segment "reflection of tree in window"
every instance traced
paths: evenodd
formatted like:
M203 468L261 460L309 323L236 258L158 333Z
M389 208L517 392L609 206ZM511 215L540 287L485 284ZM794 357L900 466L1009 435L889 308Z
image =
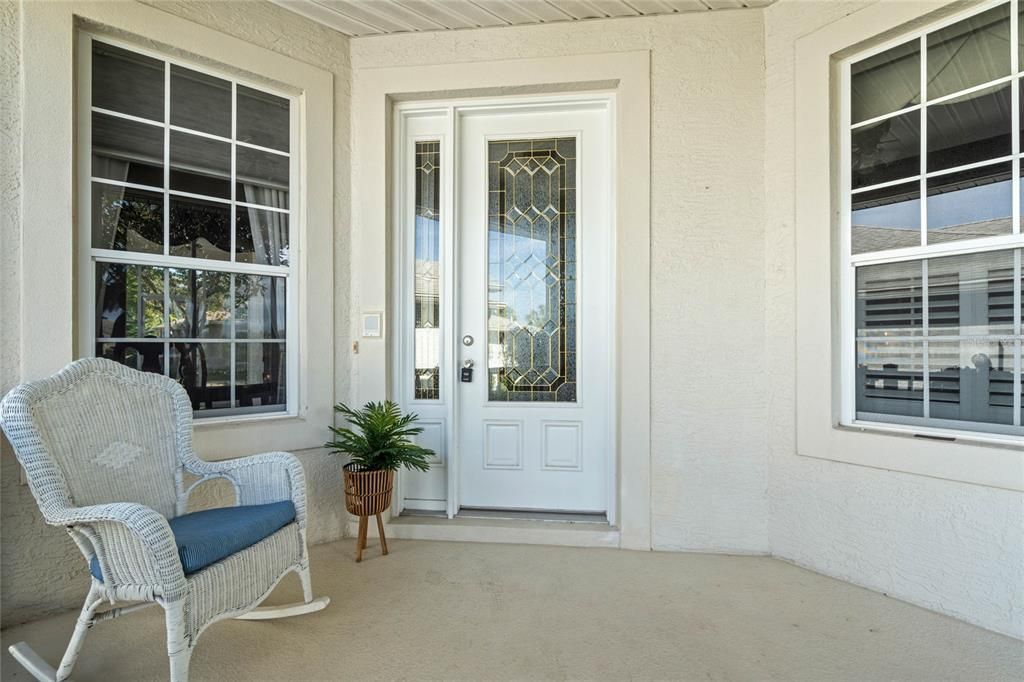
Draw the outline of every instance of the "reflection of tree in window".
M133 233L148 241L160 245L163 240L162 204L151 201L139 195L126 192L123 198L102 203L100 209L103 234L113 236L112 243L103 247L118 250L126 250L130 248L129 235Z
M231 241L230 209L225 203L220 210L210 210L207 204L191 203L172 201L169 219L170 243L172 247L187 246L189 253L181 253L181 249L174 249L177 255L184 255L190 257L209 257L213 255L201 252L200 239L204 239L223 254L218 257L226 260L230 257Z

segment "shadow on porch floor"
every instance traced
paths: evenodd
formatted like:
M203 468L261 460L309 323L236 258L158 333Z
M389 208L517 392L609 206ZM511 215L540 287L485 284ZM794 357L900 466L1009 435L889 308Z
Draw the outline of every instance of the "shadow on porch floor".
M352 540L312 547L314 593L333 599L325 612L272 622L225 621L212 626L201 638L192 659L192 680L465 679L675 679L984 680L1017 678L1024 663L1024 644L770 558L635 552L602 549L393 540L389 557L381 557L373 540L363 564L354 564ZM166 680L162 613L156 608L98 625L91 631L75 670L75 680ZM9 644L24 639L55 666L71 631L75 614L68 614L3 631L2 680L30 679L5 650ZM298 579L290 576L270 599L282 603L299 598Z

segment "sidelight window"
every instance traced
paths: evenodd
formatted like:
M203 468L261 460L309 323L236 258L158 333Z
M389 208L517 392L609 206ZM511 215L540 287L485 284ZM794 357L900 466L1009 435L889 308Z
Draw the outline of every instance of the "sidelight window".
M436 400L440 398L441 329L440 318L440 269L441 197L442 171L440 161L440 141L421 141L415 143L415 170L414 281L414 349L415 359L414 398L418 400Z

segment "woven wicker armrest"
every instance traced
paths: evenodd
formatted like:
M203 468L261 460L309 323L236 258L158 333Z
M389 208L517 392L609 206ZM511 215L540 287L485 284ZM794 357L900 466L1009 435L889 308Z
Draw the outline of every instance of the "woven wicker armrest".
M186 470L205 479L223 477L233 482L238 492L238 505L252 505L291 500L296 509L296 520L301 528L305 528L306 514L306 498L304 473L301 463L294 455L284 452L270 452L241 458L217 461L207 461L192 457L183 461Z
M122 592L137 592L136 599L180 599L186 591L186 582L173 534L165 517L149 507L134 503L111 503L107 504L62 509L47 515L47 521L54 525L60 525L75 531L89 540L103 574L103 582L107 589Z

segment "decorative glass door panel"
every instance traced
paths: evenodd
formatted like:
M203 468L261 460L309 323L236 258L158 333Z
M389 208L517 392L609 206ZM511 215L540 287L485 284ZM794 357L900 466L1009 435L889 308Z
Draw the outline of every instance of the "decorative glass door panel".
M575 137L488 142L488 336L487 371L488 401L576 402L576 141Z
M437 400L440 396L440 289L439 285L440 203L441 171L439 141L425 141L415 143L415 220L414 239L415 243L414 300L415 331L414 336L415 374L414 397L418 400Z

